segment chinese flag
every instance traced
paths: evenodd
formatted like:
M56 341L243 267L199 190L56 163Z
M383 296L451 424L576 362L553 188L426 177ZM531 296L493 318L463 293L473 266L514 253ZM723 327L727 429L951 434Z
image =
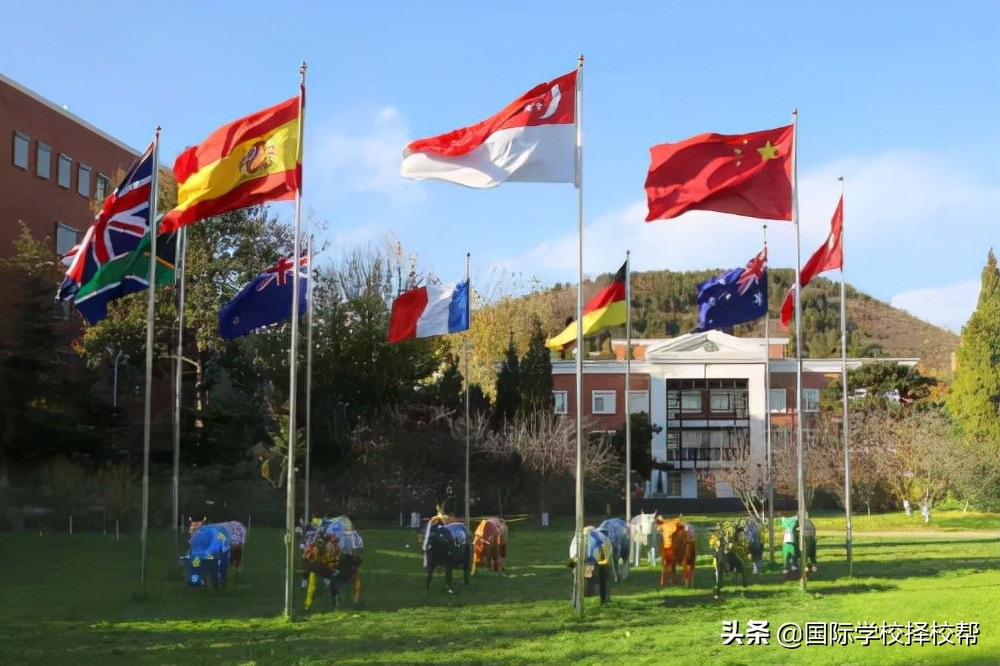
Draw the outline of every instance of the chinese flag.
M843 247L842 243L843 223L843 195L840 200L831 221L831 230L829 236L822 246L817 249L802 268L799 280L803 288L817 275L823 272L843 268ZM783 329L787 329L793 313L795 288L794 284L786 294L781 308L780 321Z
M675 218L690 210L706 210L764 219L792 221L792 190L791 186L794 125L782 127L739 135L701 134L677 143L656 145L651 148L651 164L645 184L648 202L647 221Z

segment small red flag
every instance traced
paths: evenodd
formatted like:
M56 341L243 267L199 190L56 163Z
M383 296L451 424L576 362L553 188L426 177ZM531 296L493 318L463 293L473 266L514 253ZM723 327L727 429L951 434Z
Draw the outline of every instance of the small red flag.
M794 125L740 135L701 134L677 143L656 145L651 148L651 164L645 184L648 202L647 221L674 218L690 210L706 210L764 219L792 221L792 161Z
M831 231L825 243L819 248L814 253L801 269L800 282L803 288L817 275L826 271L843 268L843 248L842 243L843 221L843 195L840 200L831 221ZM787 329L793 314L795 285L786 294L781 309L780 321L783 329Z

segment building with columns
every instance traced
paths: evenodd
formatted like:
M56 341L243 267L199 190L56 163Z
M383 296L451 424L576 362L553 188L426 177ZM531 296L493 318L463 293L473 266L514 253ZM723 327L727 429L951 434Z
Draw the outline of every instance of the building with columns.
M663 428L653 437L650 454L654 464L652 479L645 479L645 498L669 500L672 508L732 507L734 494L726 483L707 483L705 472L738 462L765 467L769 421L772 447L794 430L796 411L797 359L784 357L788 338L741 338L713 330L666 339L632 340L633 359L629 364L630 386L627 403L630 413L648 412L651 422ZM583 360L583 416L594 430L615 431L625 423L625 340L612 340L615 358ZM812 416L819 413L820 391L842 374L842 359L802 359L802 407L804 438L811 436ZM575 359L553 360L553 389L556 413L575 417ZM856 369L865 362L888 361L914 366L918 358L881 359L848 358L847 369Z

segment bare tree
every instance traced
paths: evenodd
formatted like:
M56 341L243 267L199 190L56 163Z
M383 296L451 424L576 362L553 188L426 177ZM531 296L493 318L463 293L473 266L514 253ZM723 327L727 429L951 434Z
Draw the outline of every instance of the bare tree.
M763 463L757 459L750 456L749 433L744 431L737 432L734 449L737 453L729 460L725 466L713 468L699 472L700 481L716 485L720 483L728 484L740 499L748 515L763 523L766 515L766 486L768 482L767 471Z

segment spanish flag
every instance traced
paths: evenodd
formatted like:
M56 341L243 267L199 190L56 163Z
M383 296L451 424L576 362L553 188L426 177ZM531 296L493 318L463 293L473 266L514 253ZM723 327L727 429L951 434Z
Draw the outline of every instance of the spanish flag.
M301 186L301 96L293 98L219 128L198 146L187 148L175 161L173 169L178 184L177 205L161 220L160 233L165 233L215 215L267 202L292 199Z
M591 335L607 327L624 324L627 316L626 299L626 261L615 275L612 282L600 291L587 303L582 312L583 328L584 336ZM559 350L576 340L577 326L575 321L567 326L561 333L546 342L546 346L553 350Z

